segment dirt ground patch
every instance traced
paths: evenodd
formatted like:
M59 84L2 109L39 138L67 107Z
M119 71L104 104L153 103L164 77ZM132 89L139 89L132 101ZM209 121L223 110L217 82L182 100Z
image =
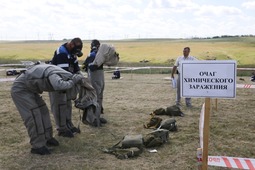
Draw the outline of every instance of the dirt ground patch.
M151 129L144 129L143 124L149 121L149 113L158 108L170 106L175 103L175 89L171 89L171 83L163 78L170 75L158 74L122 74L123 79L117 80L111 80L111 73L105 73L105 83L104 104L105 112L104 117L108 120L107 124L100 128L94 128L80 123L81 134L77 134L73 139L67 139L56 135L56 139L60 141L60 146L54 149L51 155L47 156L30 155L30 147L28 135L18 112L14 106L10 96L10 92L11 82L7 82L1 83L0 96L0 129L2 134L0 136L0 169L93 169L126 169L130 170L143 169L150 169L193 170L197 168L196 159L196 150L199 145L199 135L198 130L199 116L204 99L196 98L192 99L193 108L189 109L184 105L184 101L182 98L182 109L186 117L176 117L178 131L170 134L169 142L158 148L158 153L150 153L146 150L137 158L122 160L117 159L115 156L103 153L100 149L111 146L116 143L124 136L128 134L145 134L151 132ZM218 99L217 111L215 108L215 100L212 100L212 111L210 121L209 155L216 156L226 156L255 158L255 127L254 118L255 89L237 89L237 95L236 99ZM73 107L73 122L78 125L81 112L77 109ZM244 77L245 81L238 80L238 83L244 84L245 83L252 84L248 77ZM44 92L43 96L49 107L49 101L48 94ZM223 168L209 167L210 170L224 169ZM52 116L52 124L55 124ZM168 117L162 116L163 119ZM55 128L53 133L56 134Z

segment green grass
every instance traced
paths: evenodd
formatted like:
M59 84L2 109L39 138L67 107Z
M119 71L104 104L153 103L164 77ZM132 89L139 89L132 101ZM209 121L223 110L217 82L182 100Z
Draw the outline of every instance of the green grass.
M201 60L211 59L224 60L236 60L238 64L238 67L255 67L255 37L245 37L239 38L233 37L231 38L207 39L148 39L130 40L108 41L102 41L102 43L106 43L113 44L118 52L120 53L120 61L118 65L119 67L124 66L136 67L153 66L173 66L177 57L181 55L184 47L188 46L192 49L190 54ZM0 63L20 63L21 60L42 61L52 60L51 59L56 48L57 48L62 44L66 42L62 41L21 41L19 42L0 42ZM154 73L168 74L172 71L168 69L146 69L142 70L136 70L131 72L134 73L138 73L142 74L147 73L153 74ZM79 60L80 65L85 60L90 48L90 41L84 41L83 55ZM250 76L252 71L244 71L238 72L238 76ZM143 63L139 61L149 60L149 63ZM131 73L130 71L124 71L124 73Z
M233 37L231 38L207 39L148 39L130 40L108 41L102 41L102 43L106 43L113 44L118 52L120 53L120 62L123 64L129 63L130 64L136 64L143 60L148 60L150 65L155 65L155 64L172 66L175 60L178 56L182 55L182 51L185 46L189 46L191 49L190 55L196 56L199 59L209 59L226 60L230 59L237 60L239 66L255 65L255 37ZM19 42L0 42L0 53L1 63L14 63L23 60L41 61L50 60L52 57L54 50L64 43L64 41L23 41ZM84 61L90 49L90 41L84 41L84 49L83 47L84 56L79 58L80 64Z

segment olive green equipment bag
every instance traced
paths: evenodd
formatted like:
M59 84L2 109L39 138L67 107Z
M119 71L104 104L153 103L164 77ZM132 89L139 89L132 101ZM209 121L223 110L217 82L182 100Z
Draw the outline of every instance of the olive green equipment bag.
M160 108L153 111L154 114L157 115L162 115L175 116L179 116L183 117L184 115L185 114L181 111L180 107L179 107L175 105L172 105L174 106L170 106L165 108Z
M153 114L158 115L166 115L166 110L164 108L160 108L155 110L154 109Z
M143 139L144 143L144 146L147 148L156 147L160 146L165 143L168 142L169 136L169 131L165 129L159 129L152 131L153 132L147 134Z
M173 132L177 131L177 127L176 120L174 119L168 118L170 119L166 119L162 121L159 127L159 129L165 129L170 131Z
M121 147L124 148L129 148L133 147L142 148L143 146L143 138L141 134L137 135L126 135L122 141L121 143Z
M118 142L118 143L113 146L109 148L105 148L104 147L103 152L106 153L112 154L116 156L116 158L121 159L126 159L136 157L140 155L142 153L143 149L143 139L142 135L138 134L140 135L128 135L124 136L124 138Z
M173 116L179 116L183 117L184 115L180 108L181 107L179 107L175 105L168 107L164 110L166 110L165 113L166 111L166 115Z

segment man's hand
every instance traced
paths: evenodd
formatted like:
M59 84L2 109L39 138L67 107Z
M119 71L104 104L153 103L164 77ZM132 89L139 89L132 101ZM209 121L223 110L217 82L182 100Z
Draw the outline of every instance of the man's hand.
M84 79L86 78L81 74L74 74L72 78L72 79L75 84L79 84L83 82L83 78Z

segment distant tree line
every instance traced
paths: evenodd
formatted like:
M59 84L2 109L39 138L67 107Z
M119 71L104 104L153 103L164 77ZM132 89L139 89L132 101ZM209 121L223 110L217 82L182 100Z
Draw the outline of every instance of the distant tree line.
M248 35L226 35L216 36L203 38L197 37L192 37L192 39L210 39L225 38L229 38L244 37L255 37L255 35L250 34Z

